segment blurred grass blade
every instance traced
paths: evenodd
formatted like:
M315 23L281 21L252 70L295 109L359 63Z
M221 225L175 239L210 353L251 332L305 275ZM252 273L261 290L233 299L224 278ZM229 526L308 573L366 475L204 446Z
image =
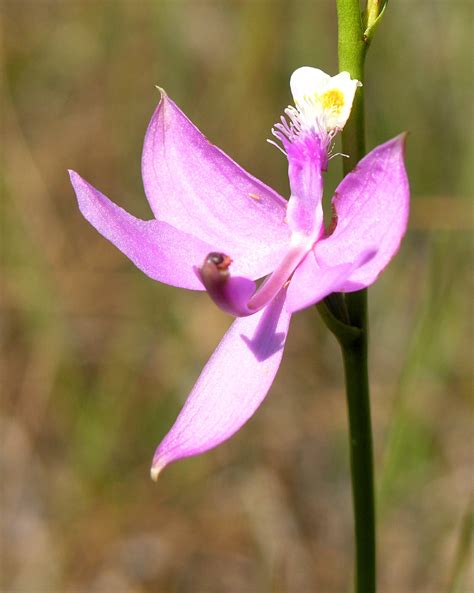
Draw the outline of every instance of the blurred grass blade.
M447 593L460 593L467 590L467 583L465 588L461 588L465 579L468 566L468 561L471 557L472 539L472 534L474 526L474 510L472 502L470 500L463 518L460 531L450 576L448 583Z

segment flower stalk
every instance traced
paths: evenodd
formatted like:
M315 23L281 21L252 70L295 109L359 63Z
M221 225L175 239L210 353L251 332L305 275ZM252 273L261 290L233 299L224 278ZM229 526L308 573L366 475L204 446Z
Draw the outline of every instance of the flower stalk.
M333 297L344 301L345 308L335 307L329 296L318 308L328 328L336 335L341 347L344 367L350 438L350 453L355 533L355 593L376 593L376 563L375 512L372 435L368 370L368 338L367 289ZM349 72L351 77L364 83L364 72L365 58L369 40L365 34L365 28L359 0L337 0L339 70ZM344 175L348 174L365 154L364 90L363 86L356 91L350 117L342 134L342 150L349 157L343 161ZM344 316L337 313L344 309Z

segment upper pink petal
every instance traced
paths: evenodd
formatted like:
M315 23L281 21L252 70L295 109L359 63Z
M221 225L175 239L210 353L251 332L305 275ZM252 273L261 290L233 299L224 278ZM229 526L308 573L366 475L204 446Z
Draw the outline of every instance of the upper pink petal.
M340 290L346 292L354 291L369 286L386 266L397 251L407 226L409 209L409 186L404 161L404 151L405 135L401 135L373 149L361 160L352 172L343 179L336 191L333 202L338 217L336 228L332 235L316 244L315 250L316 258L322 266L335 266L343 263L356 261L365 251L376 249L377 253L372 259L353 271Z
M272 270L281 257L289 238L289 230L285 221L286 201L271 189L244 170L218 148L210 143L166 94L162 92L162 98L150 122L145 139L142 160L142 172L145 191L153 211L158 218L185 232L192 233L213 246L212 250L226 253L239 264L243 274L254 279L264 276Z
M272 384L280 364L291 316L285 308L285 291L283 290L266 309L252 316L237 319L225 335L200 375L174 425L158 447L153 460L152 475L155 479L163 467L176 460L205 452L231 437L252 416L263 400Z
M73 171L70 171L71 182L76 193L80 209L85 218L104 236L123 252L136 266L153 279L175 286L200 290L204 289L193 268L200 265L211 249L208 244L192 235L174 228L166 223L155 220L146 221L136 218L112 202L105 196Z

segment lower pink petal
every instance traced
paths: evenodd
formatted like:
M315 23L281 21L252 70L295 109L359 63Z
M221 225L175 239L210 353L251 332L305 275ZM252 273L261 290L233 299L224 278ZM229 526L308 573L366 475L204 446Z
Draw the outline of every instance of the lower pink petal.
M233 323L206 365L172 428L158 447L153 460L151 475L155 480L163 467L179 459L199 454L215 447L229 438L243 426L261 404L272 384L280 364L291 316L285 305L285 289L267 307L253 316L238 319Z

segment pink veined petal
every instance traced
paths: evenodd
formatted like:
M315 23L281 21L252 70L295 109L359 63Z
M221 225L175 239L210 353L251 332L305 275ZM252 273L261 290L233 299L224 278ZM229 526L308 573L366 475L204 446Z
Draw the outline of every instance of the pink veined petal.
M174 228L166 223L155 220L146 221L136 218L112 202L105 196L73 171L70 171L71 182L74 188L82 214L99 232L119 249L143 272L155 280L179 287L198 290L205 289L194 271L195 266L201 263L210 250L210 246L200 239Z
M374 258L376 254L376 250L369 249L359 255L356 261L341 264L331 267L318 263L314 249L310 252L296 270L292 278L288 288L287 303L287 307L292 313L315 304L333 292L338 292L342 291L342 287L354 271Z
M179 459L202 453L215 447L229 438L243 426L261 404L273 382L281 361L291 315L287 311L285 305L285 291L283 290L266 309L252 316L238 319L233 323L203 370L176 421L157 449L153 461L151 475L155 480L163 467Z
M337 189L333 201L338 219L336 228L332 235L317 243L315 250L317 258L321 265L334 266L350 261L354 261L367 249L377 248L376 256L351 274L340 290L346 292L358 290L372 284L397 251L407 226L409 207L409 187L404 162L404 151L405 135L403 134L377 147L362 159L351 173L346 176Z
M163 91L162 98L150 122L145 138L142 159L142 173L145 191L152 209L158 219L165 221L174 227L199 237L213 246L212 250L227 253L240 267L239 273L254 279L262 277L271 271L281 258L289 238L289 229L284 220L286 213L286 201L270 188L249 174L218 148L210 143Z

